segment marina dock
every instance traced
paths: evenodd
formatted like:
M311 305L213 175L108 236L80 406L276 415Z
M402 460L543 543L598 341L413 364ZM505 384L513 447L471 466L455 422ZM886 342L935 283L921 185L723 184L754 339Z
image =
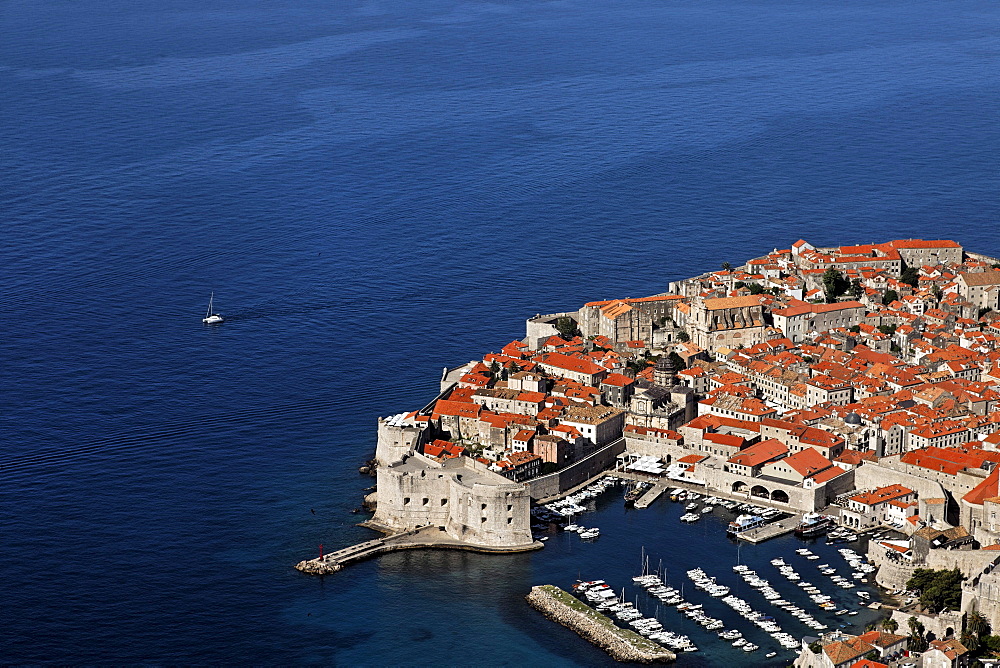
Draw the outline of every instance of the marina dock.
M640 509L646 508L650 505L665 492L668 488L672 487L672 481L667 480L665 481L657 482L654 486L645 492L635 503L635 508Z
M756 544L793 532L795 528L802 520L802 514L797 514L784 519L773 522L757 529L746 531L738 535L739 539Z

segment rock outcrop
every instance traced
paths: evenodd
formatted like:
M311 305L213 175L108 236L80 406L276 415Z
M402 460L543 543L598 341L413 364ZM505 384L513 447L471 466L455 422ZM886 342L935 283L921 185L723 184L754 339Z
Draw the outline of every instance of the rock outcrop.
M304 560L295 565L295 569L301 572L312 575L325 575L334 573L341 570L342 566L337 563L322 561L318 559L312 559L310 560Z
M662 663L675 661L676 657L674 653L643 637L632 631L620 628L609 618L587 606L559 588L552 585L535 586L526 597L527 602L546 617L574 631L579 635L605 651L617 661L639 663Z

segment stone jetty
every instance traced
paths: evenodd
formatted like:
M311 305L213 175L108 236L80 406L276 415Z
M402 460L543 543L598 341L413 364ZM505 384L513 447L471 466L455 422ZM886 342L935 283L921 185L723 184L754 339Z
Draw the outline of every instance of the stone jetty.
M453 538L438 527L420 527L408 531L390 534L381 538L361 543L312 559L300 561L295 567L298 571L311 575L328 575L339 571L348 564L394 551L418 549L444 549L461 550L493 554L512 554L536 550L544 547L544 543L537 541L520 545L504 546L487 546L471 544ZM363 525L378 528L369 521Z
M548 618L574 631L579 635L605 651L617 661L639 663L663 663L675 661L676 657L674 653L630 630L620 628L609 618L586 605L568 593L553 585L534 586L526 598L529 604Z

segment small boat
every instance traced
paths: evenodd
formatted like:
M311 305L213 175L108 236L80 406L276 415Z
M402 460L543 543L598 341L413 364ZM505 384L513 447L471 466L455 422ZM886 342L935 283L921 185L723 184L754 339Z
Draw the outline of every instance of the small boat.
M214 292L212 292L206 314L202 321L205 324L220 324L224 322L224 318L221 314L213 313Z
M776 656L777 654L777 652L772 651L765 655L765 658L772 658Z

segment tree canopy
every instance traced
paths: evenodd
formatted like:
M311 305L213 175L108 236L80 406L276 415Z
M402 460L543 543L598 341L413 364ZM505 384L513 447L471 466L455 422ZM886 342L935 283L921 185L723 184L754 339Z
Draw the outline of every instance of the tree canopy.
M902 271L900 279L901 282L909 284L913 287L917 287L919 279L919 273L917 269L913 267L907 267Z
M917 568L907 583L907 589L920 591L919 601L924 608L934 612L938 612L944 609L958 610L961 605L961 585L963 578L961 571L957 568L946 570L923 569Z
M557 330L564 339L569 340L578 335L579 331L577 327L577 323L571 318L567 316L557 318L556 327Z
M849 282L840 271L834 268L830 267L824 273L822 277L822 281L826 298L828 303L834 302L837 297L845 293L850 286Z

